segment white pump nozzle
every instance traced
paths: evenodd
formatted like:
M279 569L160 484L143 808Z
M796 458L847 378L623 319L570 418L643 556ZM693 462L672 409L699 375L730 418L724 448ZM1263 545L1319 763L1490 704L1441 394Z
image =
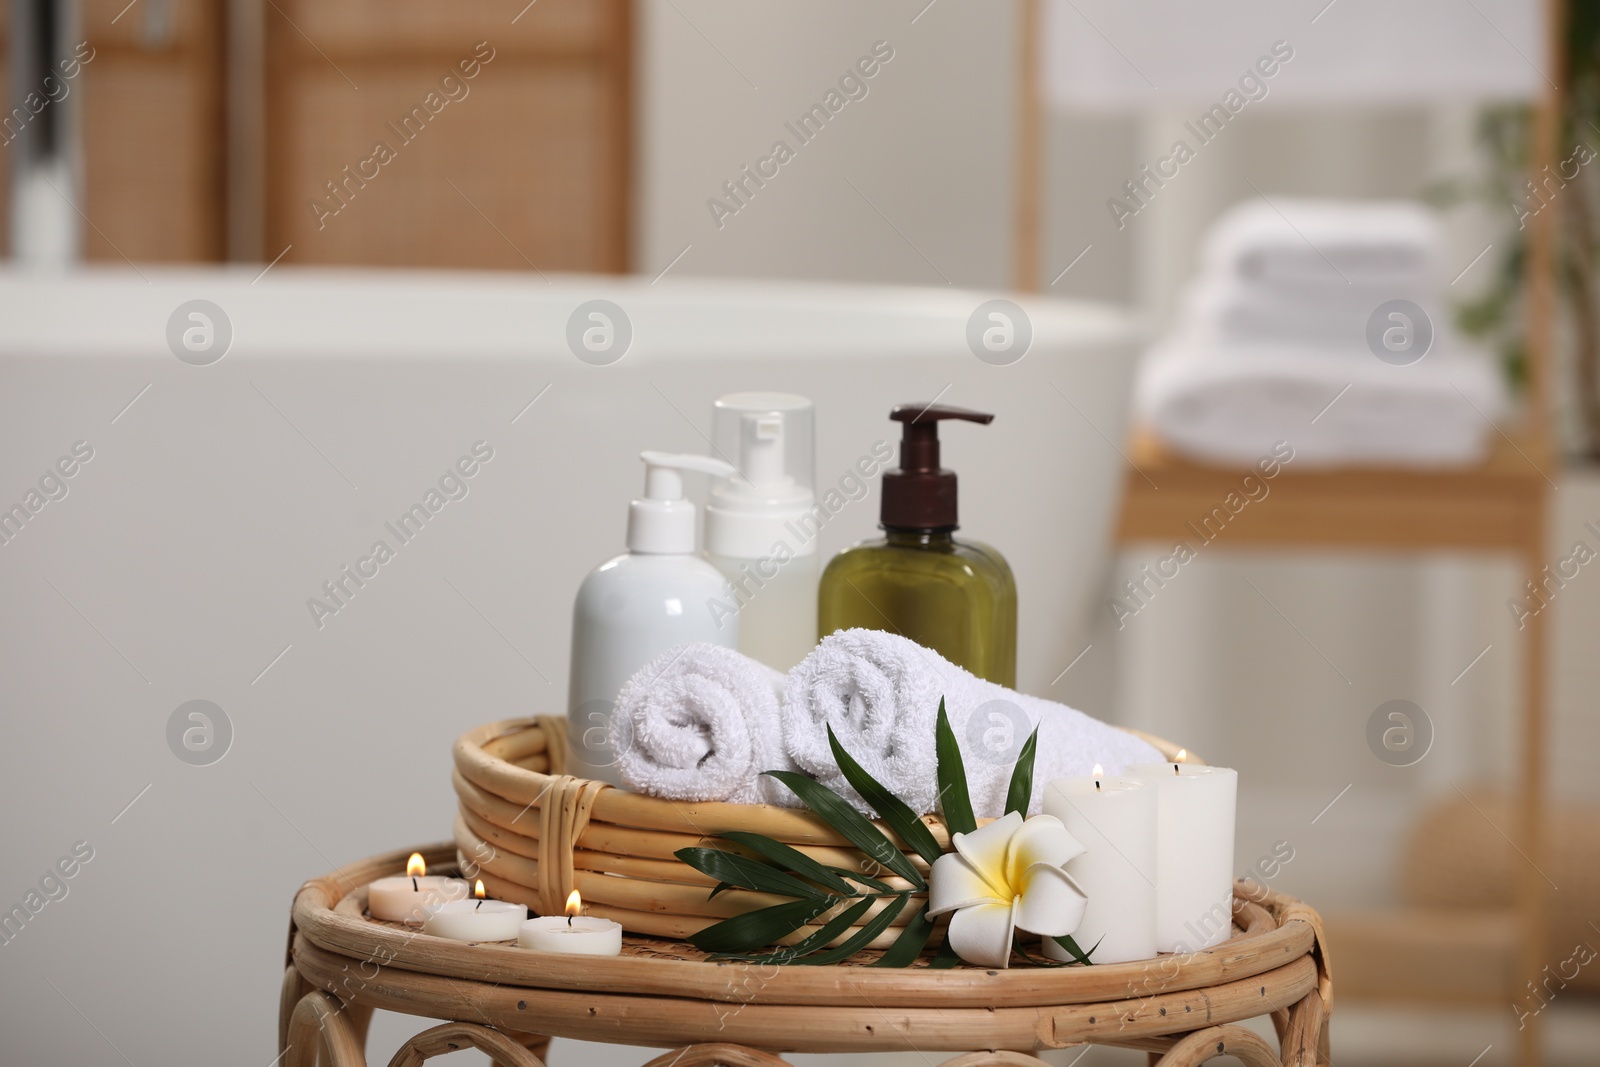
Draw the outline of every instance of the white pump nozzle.
M705 456L646 451L640 454L646 465L646 480L644 496L631 502L628 526L627 545L630 552L653 554L692 554L695 550L695 505L684 498L683 470L697 471L720 477L730 477L737 473L731 464Z
M783 418L774 414L750 414L743 415L741 436L743 473L746 481L759 492L775 495L791 490L795 481L785 473L785 439Z

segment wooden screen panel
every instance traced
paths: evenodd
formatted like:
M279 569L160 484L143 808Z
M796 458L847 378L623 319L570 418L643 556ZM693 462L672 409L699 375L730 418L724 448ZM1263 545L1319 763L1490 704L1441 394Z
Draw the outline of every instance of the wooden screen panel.
M81 71L84 190L79 206L90 222L84 226L84 256L97 262L212 261L222 259L224 242L225 118L222 76L223 29L221 0L147 0L129 9L126 0L83 0L83 33L95 53Z
M11 256L10 233L10 193L11 145L0 146L0 256ZM0 97L8 101L11 96L9 59L10 39L10 23L9 0L0 0ZM9 110L9 102L6 107L0 109L0 114Z
M268 10L268 154L266 259L288 248L282 262L561 271L626 270L629 142L629 20L626 0L541 0L513 24L521 4L485 4L468 11L412 0L380 4L367 0L279 0L283 12Z
M300 33L302 46L309 40L330 55L393 57L447 53L454 42L488 41L493 47L525 54L595 56L611 44L621 4L588 0L540 0L530 6L526 0L478 0L471 4L443 4L435 0L275 0Z

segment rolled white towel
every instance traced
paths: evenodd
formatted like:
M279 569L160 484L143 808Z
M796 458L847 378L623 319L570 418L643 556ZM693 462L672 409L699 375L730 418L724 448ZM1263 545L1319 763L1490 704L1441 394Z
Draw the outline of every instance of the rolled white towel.
M609 729L620 781L632 791L675 800L795 804L788 791L761 773L771 769L794 769L782 749L779 719L779 696L785 678L781 673L731 649L706 643L694 643L668 650L637 671L620 692Z
M898 634L853 628L826 637L788 676L782 711L784 744L795 763L869 814L872 810L844 780L826 738L829 724L845 750L877 781L921 814L937 810L935 729L941 697L961 749L974 811L980 817L1001 816L1016 757L1033 727L1040 727L1030 812L1041 809L1044 785L1054 777L1089 775L1097 762L1110 774L1119 774L1127 764L1160 761L1160 753L1146 742L1062 704L1022 694L978 678L934 652Z

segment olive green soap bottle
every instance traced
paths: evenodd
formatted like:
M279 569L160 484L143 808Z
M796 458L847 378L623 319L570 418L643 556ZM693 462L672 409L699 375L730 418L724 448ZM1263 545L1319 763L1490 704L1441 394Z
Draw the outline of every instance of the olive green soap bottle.
M1016 681L1016 588L1011 569L999 552L981 543L957 539L957 476L940 467L939 422L954 418L988 425L994 416L956 407L906 403L895 408L889 417L903 424L899 468L886 470L882 477L881 527L885 536L844 549L829 562L819 584L819 631L822 638L840 629L859 627L896 632L934 650L979 677L1012 688Z

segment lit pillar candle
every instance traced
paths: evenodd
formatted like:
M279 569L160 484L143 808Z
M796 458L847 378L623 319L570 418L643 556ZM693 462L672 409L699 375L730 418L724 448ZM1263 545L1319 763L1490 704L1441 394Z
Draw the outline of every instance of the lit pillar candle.
M1126 773L1157 788L1156 932L1157 948L1163 952L1188 952L1213 947L1230 937L1231 927L1237 773L1233 769L1187 764L1181 750L1177 762L1131 766Z
M368 886L368 911L373 918L386 921L415 923L423 921L427 905L463 899L469 894L468 882L458 879L426 875L426 866L420 853L413 853L407 862L407 875L403 877L388 877L375 880Z
M606 919L581 915L581 898L575 889L568 897L565 916L542 916L529 919L521 924L518 933L518 943L522 948L548 952L609 956L620 955L622 928L618 923Z
M490 942L511 940L517 937L518 927L527 917L526 905L486 899L483 883L480 879L475 886L475 899L449 901L433 905L427 909L423 927L424 934L466 942Z
M1088 897L1084 918L1072 938L1098 964L1148 959L1156 955L1156 914L1158 795L1156 787L1131 777L1104 777L1098 764L1092 777L1054 779L1047 784L1042 809L1062 822L1070 834L1085 846L1087 852L1068 862L1065 869ZM1053 959L1072 959L1052 938L1044 938L1044 952Z

